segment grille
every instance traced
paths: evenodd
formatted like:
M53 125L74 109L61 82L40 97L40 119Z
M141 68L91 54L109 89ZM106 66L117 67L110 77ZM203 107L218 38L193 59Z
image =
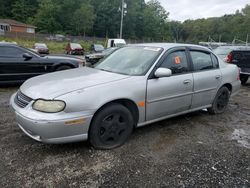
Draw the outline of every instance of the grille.
M14 100L16 104L17 105L22 108L25 108L32 100L32 99L25 95L19 90L16 95Z

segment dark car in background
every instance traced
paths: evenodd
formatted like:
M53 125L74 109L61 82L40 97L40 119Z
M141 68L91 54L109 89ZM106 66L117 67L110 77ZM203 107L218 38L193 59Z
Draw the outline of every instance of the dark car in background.
M108 48L104 50L100 53L95 53L87 55L85 57L86 62L91 64L92 65L96 64L99 60L109 55L118 49L120 48L117 47L110 47L112 48Z
M241 82L243 85L246 84L249 78L250 74L250 47L247 51L247 49L243 50L234 50L230 52L227 58L227 62L230 63L237 65L240 69L240 78Z
M78 66L83 62L79 59L66 57L56 56L45 56L43 57L33 51L17 45L8 43L0 43L0 83L21 83L28 79L32 77L51 72L63 70L75 68L80 67Z
M65 50L66 50L66 54L75 55L84 55L84 50L82 46L78 43L68 43Z
M35 43L33 47L33 48L37 53L42 54L49 54L49 50L46 44L44 43Z
M228 63L231 63L237 65L240 69L240 78L241 82L243 85L246 84L250 75L250 47L248 46L221 46L214 50L214 54L215 53L222 59Z
M91 52L94 53L102 53L100 52L104 51L104 49L103 45L99 44L92 44L91 47Z
M227 46L220 46L213 50L214 53L219 56L222 60L227 61L228 55L234 50L250 50L250 47L248 46L237 46L229 45Z

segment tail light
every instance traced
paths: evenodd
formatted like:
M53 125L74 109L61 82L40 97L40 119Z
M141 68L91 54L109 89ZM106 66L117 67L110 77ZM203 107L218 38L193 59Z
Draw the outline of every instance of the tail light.
M237 80L240 80L240 74L241 70L242 69L238 68Z
M233 57L232 53L230 53L227 55L226 62L228 63L232 63L233 59Z

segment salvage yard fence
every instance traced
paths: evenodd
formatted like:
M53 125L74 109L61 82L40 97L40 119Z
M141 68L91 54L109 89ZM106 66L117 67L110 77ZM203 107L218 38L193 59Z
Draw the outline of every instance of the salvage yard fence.
M9 38L16 39L23 39L39 41L59 41L57 42L68 41L74 42L83 41L91 42L93 43L97 41L104 42L108 41L107 40L107 38L96 37L82 36L78 36L62 35L58 34L56 35L48 34L34 33L36 34L28 33L10 32L4 32L6 33L2 33L2 36ZM164 42L163 40L157 41L153 40L149 38L141 39L131 39L127 38L125 39L128 44L138 43L155 42Z

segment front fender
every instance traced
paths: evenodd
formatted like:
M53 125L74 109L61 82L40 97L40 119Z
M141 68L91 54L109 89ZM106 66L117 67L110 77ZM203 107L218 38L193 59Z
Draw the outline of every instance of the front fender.
M96 86L91 87L76 91L63 95L57 98L66 102L65 112L72 112L85 111L85 110L89 111L93 111L95 112L103 106L108 103L117 100L124 99L128 99L132 101L137 105L139 113L139 123L144 121L145 117L146 105L141 105L142 103L145 104L146 94L146 77L132 77L125 80L120 80L115 82L103 84Z

